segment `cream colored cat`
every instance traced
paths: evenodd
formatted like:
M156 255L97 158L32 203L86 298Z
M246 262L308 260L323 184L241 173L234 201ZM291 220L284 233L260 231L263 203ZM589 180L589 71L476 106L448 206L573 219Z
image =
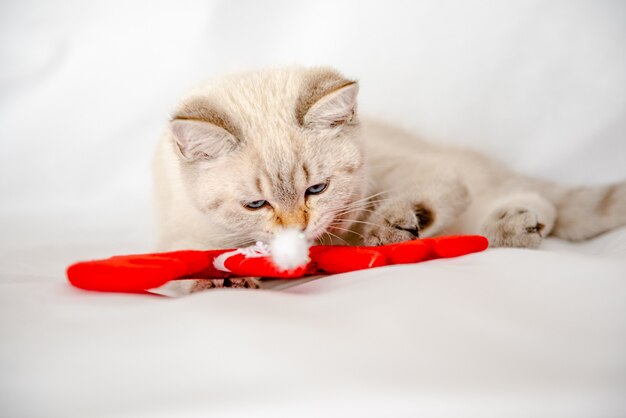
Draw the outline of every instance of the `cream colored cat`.
M356 111L358 83L329 68L301 68L297 67L239 74L217 79L195 90L180 102L158 147L155 162L156 199L161 249L196 248L202 249L241 246L260 240L268 240L281 227L292 226L300 227L311 240L323 240L332 236L334 243L350 242L377 245L440 234L475 233L487 235L491 246L536 248L548 234L571 240L587 239L626 223L626 182L602 187L569 188L519 175L475 152L425 142L404 131L385 124L359 118Z

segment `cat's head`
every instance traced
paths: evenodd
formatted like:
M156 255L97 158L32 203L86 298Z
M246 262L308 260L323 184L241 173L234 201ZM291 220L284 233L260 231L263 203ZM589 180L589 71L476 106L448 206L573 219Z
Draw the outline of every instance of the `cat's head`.
M210 219L238 236L252 240L269 240L281 227L301 228L310 240L318 239L325 231L340 235L347 228L364 193L363 154L357 136L359 124L356 113L357 83L328 68L289 68L236 75L212 81L183 100L174 114L170 126L184 186L194 205Z

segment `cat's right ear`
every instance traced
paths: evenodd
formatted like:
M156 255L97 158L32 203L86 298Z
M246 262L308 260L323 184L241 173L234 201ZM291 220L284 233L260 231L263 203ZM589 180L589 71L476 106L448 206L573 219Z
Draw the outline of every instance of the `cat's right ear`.
M304 127L321 128L332 128L352 122L354 117L359 86L357 82L346 82L348 83L327 93L316 101L308 110L304 116L303 123Z
M170 124L170 128L176 144L181 156L190 161L200 159L212 159L225 154L235 148L237 141L235 137L228 131L218 126L211 123L197 120L181 119L173 119Z

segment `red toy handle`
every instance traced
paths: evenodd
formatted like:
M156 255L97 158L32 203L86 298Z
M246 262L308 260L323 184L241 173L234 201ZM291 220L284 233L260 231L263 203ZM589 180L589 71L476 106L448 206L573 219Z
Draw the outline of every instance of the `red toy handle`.
M142 293L149 289L159 287L171 280L195 274L201 272L210 272L212 278L223 278L231 275L213 268L213 258L229 250L200 251L189 250L152 254L116 256L106 259L93 261L81 262L71 265L67 270L67 276L70 283L75 286L83 289L100 291L134 293Z
M320 246L311 248L311 258L316 261L317 269L325 273L340 273L369 268L398 264L411 264L438 258L446 258L455 257L485 250L488 246L488 240L482 236L473 236L453 236L419 239L388 245L373 247ZM346 263L345 259L351 259L350 265Z
M82 289L101 291L135 293L143 293L150 289L159 287L171 280L191 277L212 279L236 276L255 276L291 279L313 274L333 274L394 264L415 263L437 258L455 257L485 250L488 245L487 238L480 236L450 236L415 240L377 247L313 246L310 250L310 262L306 265L290 271L282 271L275 267L270 257L256 257L248 258L240 253L235 253L226 259L224 265L229 271L218 270L214 265L214 259L221 254L236 250L181 251L151 254L116 256L107 259L76 263L67 268L67 277L71 284Z

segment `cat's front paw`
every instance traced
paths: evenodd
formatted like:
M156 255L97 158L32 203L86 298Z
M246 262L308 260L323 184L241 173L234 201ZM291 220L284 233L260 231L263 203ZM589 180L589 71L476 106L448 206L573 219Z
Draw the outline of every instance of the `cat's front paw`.
M543 239L542 232L546 226L540 222L536 213L523 207L514 207L512 208L504 208L494 211L487 220L483 226L482 232L489 240L490 246L495 247L506 247L537 248L541 243Z
M431 224L434 216L431 211L423 205L418 203L402 202L385 202L384 204L376 208L367 219L364 224L363 233L363 244L368 246L385 245L415 239L419 237L421 230Z
M201 279L195 280L190 290L190 293L198 292L215 288L223 288L227 287L234 288L251 288L255 289L260 287L260 279L253 277L245 277L241 278L212 279Z

